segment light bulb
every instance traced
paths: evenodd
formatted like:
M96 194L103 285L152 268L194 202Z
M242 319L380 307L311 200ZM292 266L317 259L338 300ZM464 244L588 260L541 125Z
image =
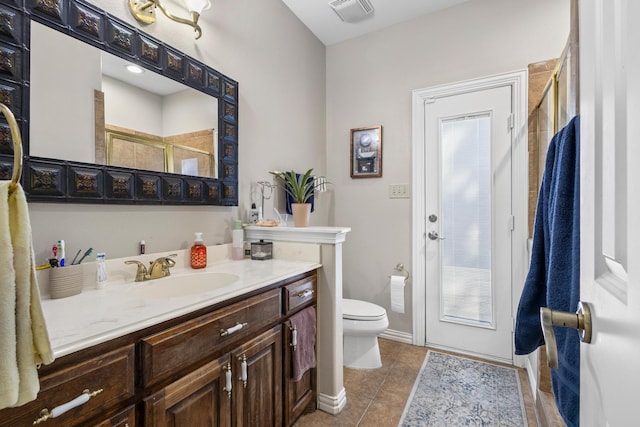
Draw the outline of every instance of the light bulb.
M186 4L190 12L194 12L200 14L202 13L202 11L211 7L211 3L210 0L185 0L185 4Z
M130 72L134 74L139 74L143 73L143 69L140 67L136 65L131 64L126 66L126 69Z

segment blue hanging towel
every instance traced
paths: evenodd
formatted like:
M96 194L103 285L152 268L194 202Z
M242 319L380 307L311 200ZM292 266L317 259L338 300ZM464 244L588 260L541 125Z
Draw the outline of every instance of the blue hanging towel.
M545 343L540 322L540 307L570 312L576 312L580 294L580 228L579 117L575 116L561 131L554 136L549 144L536 212L530 268L524 286L517 312L515 332L515 353L519 355L528 354ZM558 368L551 371L554 395L559 411L568 427L575 427L579 425L580 360L579 337L576 330L565 328L554 328L559 358Z

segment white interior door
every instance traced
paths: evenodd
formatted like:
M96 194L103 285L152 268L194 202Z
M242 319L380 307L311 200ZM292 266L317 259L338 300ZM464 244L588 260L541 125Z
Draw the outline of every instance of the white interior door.
M511 235L513 224L511 208L511 142L512 86L506 85L446 96L429 101L425 108L425 153L426 157L425 188L426 225L427 237L425 245L426 269L426 344L465 352L505 361L512 361L511 280Z
M626 426L638 424L637 404L640 379L640 225L640 192L637 187L640 182L640 119L640 53L637 42L640 38L640 27L636 21L640 16L640 3L636 0L589 0L580 2L580 100L581 124L581 300L592 304L593 335L591 344L581 344L580 422L582 426Z

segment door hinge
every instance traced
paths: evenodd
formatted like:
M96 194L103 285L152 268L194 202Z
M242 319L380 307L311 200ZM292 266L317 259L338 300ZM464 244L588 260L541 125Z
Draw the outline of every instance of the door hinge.
M509 220L509 229L510 231L514 231L515 229L515 217L513 216L511 216Z
M510 113L507 120L508 129L511 130L513 130L515 125L515 118L513 113Z

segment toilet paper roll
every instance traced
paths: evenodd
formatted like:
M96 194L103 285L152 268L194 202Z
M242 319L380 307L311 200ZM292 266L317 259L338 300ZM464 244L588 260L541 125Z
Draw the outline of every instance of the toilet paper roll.
M391 309L395 312L400 313L404 313L404 290L406 277L402 276L392 275L390 279Z

